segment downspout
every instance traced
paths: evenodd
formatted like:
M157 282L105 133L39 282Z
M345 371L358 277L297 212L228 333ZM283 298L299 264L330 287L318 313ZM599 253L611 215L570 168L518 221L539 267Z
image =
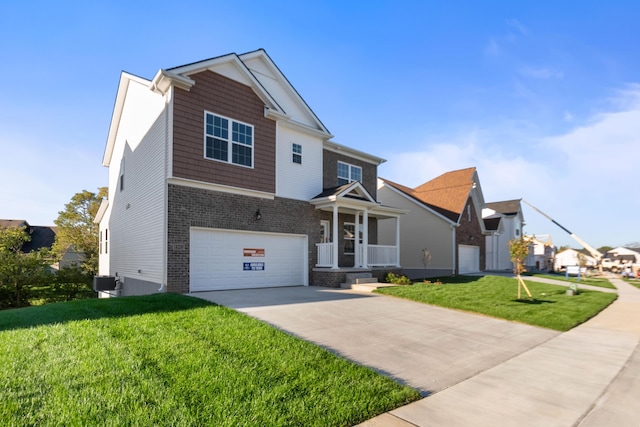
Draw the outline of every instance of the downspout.
M170 140L169 135L169 122L170 116L169 112L171 101L171 96L172 92L170 88L164 95L165 97L165 107L164 111L165 117L165 149L163 187L164 197L163 220L164 247L163 250L163 269L162 282L160 288L156 291L159 293L166 293L167 274L168 248L168 188L169 148L169 144Z
M452 275L456 274L457 261L456 252L456 231L458 224L451 224L452 234Z

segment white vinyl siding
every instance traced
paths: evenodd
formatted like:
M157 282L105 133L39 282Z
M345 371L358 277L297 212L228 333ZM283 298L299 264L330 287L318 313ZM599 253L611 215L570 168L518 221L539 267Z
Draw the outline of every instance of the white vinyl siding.
M164 98L152 92L146 86L132 81L129 85L127 97L109 170L110 204L103 220L105 234L108 223L108 238L109 274L160 283L164 282L165 220L166 203L165 199L166 179L165 173L166 157L166 124L164 108L170 108L165 105ZM120 164L126 164L126 181L123 191L120 191Z
M309 200L322 192L322 179L323 175L322 164L322 140L279 124L277 128L276 165L276 196L305 201ZM301 146L304 158L302 165L292 162L292 141Z

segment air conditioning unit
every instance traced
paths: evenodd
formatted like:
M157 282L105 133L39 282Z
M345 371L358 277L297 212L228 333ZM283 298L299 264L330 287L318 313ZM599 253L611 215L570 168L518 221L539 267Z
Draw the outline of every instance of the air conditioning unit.
M107 291L116 290L117 284L117 278L114 276L94 276L93 285L93 290L97 292L103 291Z

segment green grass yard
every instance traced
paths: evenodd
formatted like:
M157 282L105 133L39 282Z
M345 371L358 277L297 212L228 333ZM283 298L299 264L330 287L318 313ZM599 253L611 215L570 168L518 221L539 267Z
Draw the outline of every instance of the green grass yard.
M612 289L615 289L615 287L610 281L605 278L599 277L581 277L579 281L576 276L570 276L567 280L566 275L558 274L539 274L530 274L530 276L542 278L545 278L562 281L564 282L575 283L579 285L588 285Z
M517 279L495 276L474 277L468 276L457 276L448 278L440 278L441 284L429 284L418 282L410 286L380 288L376 292L443 307L478 313L494 317L562 331L566 331L582 323L592 317L606 307L616 299L617 294L585 290L580 290L576 296L566 296L567 287L535 282L525 281L533 296L530 300L522 289L523 299L517 300Z
M160 426L270 426L303 425L308 426L353 425L419 398L418 392L324 350L235 311L187 296L164 294L144 297L77 301L0 312L0 418L4 425L21 426L151 425Z

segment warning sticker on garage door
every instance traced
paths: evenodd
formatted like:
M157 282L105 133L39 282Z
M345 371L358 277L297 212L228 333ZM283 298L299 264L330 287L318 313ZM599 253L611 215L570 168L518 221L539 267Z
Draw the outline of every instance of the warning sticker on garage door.
M246 271L264 271L265 269L265 263L263 262L244 262L243 265L243 270Z
M265 249L263 248L243 248L243 256L246 257L265 257Z

